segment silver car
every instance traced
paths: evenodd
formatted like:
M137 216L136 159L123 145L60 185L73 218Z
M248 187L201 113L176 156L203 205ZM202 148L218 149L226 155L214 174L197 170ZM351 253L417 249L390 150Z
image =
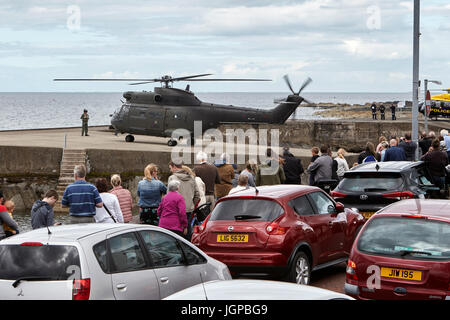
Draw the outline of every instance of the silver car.
M231 280L231 275L226 265L208 256L183 238L165 229L148 225L126 224L81 224L52 227L35 230L0 241L0 300L9 299L70 299L74 300L85 299L162 299L176 292L201 283L213 280Z

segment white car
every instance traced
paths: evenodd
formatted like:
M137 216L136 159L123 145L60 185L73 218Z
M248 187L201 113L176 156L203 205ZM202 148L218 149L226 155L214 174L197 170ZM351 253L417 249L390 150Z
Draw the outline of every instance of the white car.
M31 231L0 241L0 300L11 299L55 299L59 300L74 299L161 299L181 290L206 281L231 279L230 273L226 265L210 257L181 237L167 230L155 226L132 224L80 224L53 227L49 228L51 235L46 228Z
M178 292L164 299L167 300L355 300L349 296L320 288L310 286L284 282L261 280L243 280L213 281L196 285Z

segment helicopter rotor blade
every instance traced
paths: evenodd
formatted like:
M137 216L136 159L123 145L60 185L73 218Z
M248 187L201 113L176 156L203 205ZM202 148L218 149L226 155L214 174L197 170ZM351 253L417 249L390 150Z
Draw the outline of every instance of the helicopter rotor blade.
M160 81L157 79L100 79L102 78L98 79L93 78L89 79L84 79L79 78L75 79L53 79L53 81L149 81L153 82L156 81Z
M182 77L172 78L171 81L180 81L193 78L202 77L211 75L213 74L200 74L196 75L186 76Z
M128 85L138 85L151 83L158 82L159 80L157 81L147 81L143 82L131 83Z
M303 90L305 88L312 82L312 80L309 76L304 82L297 94L297 95L301 95L300 94Z
M290 82L288 75L287 74L283 76L284 79L289 88L294 95L295 95L295 93Z
M270 79L189 79L187 80L181 80L184 81L273 81Z

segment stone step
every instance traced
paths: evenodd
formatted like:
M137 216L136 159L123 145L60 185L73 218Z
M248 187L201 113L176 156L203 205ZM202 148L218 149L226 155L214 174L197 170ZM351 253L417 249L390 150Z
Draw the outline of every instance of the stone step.
M84 159L82 160L65 160L65 159L61 162L61 166L65 166L72 165L74 166L80 164L85 164L86 161Z

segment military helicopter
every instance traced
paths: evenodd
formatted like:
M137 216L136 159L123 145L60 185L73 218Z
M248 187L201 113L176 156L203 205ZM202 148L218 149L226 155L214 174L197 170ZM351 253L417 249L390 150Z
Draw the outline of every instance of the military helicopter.
M150 79L54 79L54 81L138 81L129 85L137 85L160 82L162 87L155 87L153 92L145 92L127 91L122 95L126 100L118 110L112 115L111 124L114 128L116 135L127 133L124 141L132 143L135 139L133 134L169 137L168 146L175 146L178 142L172 138L172 132L177 129L186 129L189 133L189 137L181 137L189 139L192 146L195 142L194 137L194 121L202 121L202 133L211 128L217 128L220 124L233 123L258 123L283 124L303 101L309 102L300 96L301 91L312 82L311 78L307 78L297 93L294 91L287 74L284 79L292 93L284 100L278 100L276 108L268 109L261 109L209 103L200 101L190 90L189 83L184 90L172 87L174 82L187 81L272 81L268 79L198 79L212 74L200 74L195 75L174 78L167 75L160 78Z
M437 121L438 117L449 118L450 116L450 89L439 89L435 90L429 90L432 91L438 91L442 92L443 91L448 93L435 95L430 97L431 103L430 108L430 112L428 116L431 119L435 118ZM425 105L423 102L419 104L419 111L425 115Z

